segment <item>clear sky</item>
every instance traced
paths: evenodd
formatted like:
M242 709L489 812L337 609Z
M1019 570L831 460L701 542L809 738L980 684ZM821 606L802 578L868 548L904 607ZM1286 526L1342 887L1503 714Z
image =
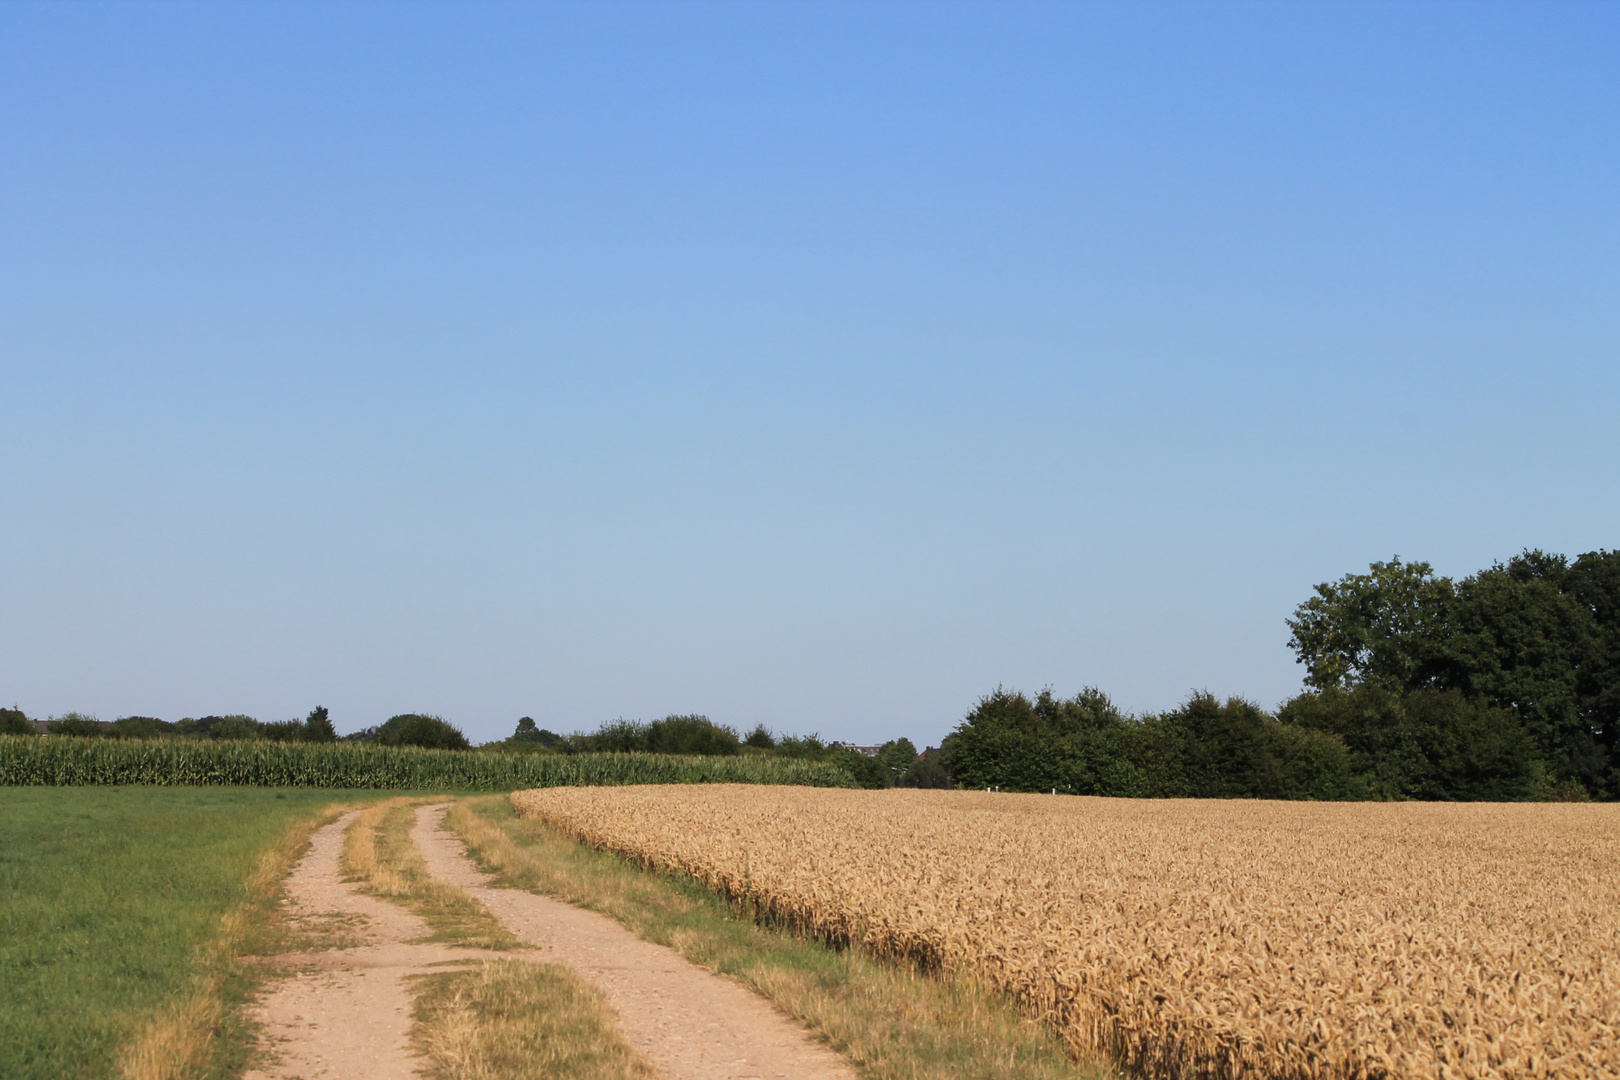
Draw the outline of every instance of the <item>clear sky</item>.
M1620 6L1569 4L997 4L0 4L0 697L32 714L296 717L324 703L343 732L410 710L442 713L480 740L504 736L523 714L559 732L676 712L856 741L936 742L990 689L1099 686L1131 711L1171 708L1196 687L1275 704L1300 686L1283 621L1314 585L1398 553L1460 576L1530 546L1571 554L1620 544Z

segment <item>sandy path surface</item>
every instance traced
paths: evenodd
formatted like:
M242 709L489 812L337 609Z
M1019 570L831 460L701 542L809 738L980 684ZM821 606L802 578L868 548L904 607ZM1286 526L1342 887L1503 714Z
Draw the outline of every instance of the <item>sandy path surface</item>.
M419 808L412 836L433 874L470 892L504 924L546 959L569 964L600 989L616 1013L627 1040L660 1075L671 1080L857 1080L857 1074L837 1053L813 1040L809 1032L763 998L735 982L694 965L670 949L644 941L611 918L521 890L493 888L469 858L460 839L443 828L444 805Z
M262 1027L261 1046L270 1060L247 1073L244 1080L395 1080L415 1075L421 1060L408 1047L412 997L405 982L406 976L439 969L429 965L490 958L490 951L405 943L431 933L426 922L403 908L358 892L358 885L343 882L339 864L345 829L360 811L355 811L316 831L309 850L287 879L288 914L297 930L359 942L355 947L287 954L276 959L297 973L271 983L268 992L247 1011Z

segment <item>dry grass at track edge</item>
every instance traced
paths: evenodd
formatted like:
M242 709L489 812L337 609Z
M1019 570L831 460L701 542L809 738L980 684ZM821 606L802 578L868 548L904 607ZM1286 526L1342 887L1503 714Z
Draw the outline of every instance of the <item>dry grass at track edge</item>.
M435 932L425 941L499 950L514 948L522 944L481 903L463 890L430 874L424 859L409 835L415 820L415 807L443 800L403 797L388 800L363 811L347 829L341 860L342 871L352 880L360 882L364 892L401 905L425 919Z
M214 1046L228 1017L227 988L233 977L249 977L249 965L242 959L256 935L261 934L279 897L280 887L316 831L349 808L335 804L292 824L261 856L245 885L243 899L222 916L219 935L208 945L191 989L148 1021L121 1053L118 1068L122 1080L181 1080L207 1074Z
M446 823L466 841L473 858L505 886L525 889L609 915L646 940L669 946L697 965L738 980L817 1033L870 1080L1080 1080L1102 1080L1113 1072L1094 1055L1072 1061L1057 1038L1040 1022L1020 1014L1006 998L964 975L927 975L908 966L874 959L853 950L835 951L813 941L735 917L717 897L687 879L648 872L615 855L591 849L540 821L519 819L506 797L487 797L453 804Z
M494 959L473 969L415 976L412 1041L428 1060L426 1075L432 1080L525 1080L533 1076L565 1077L569 1080L653 1080L654 1072L621 1036L614 1015L598 991L565 965Z

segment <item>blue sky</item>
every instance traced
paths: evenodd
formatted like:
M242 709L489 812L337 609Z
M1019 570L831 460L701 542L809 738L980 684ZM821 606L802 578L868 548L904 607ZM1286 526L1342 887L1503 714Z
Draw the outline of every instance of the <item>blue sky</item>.
M1197 687L1274 704L1299 688L1284 620L1314 585L1397 553L1459 576L1530 546L1570 553L1620 545L1620 7L1608 5L0 4L0 696L34 714L299 716L323 702L344 731L405 711L436 711L486 740L527 714L557 731L678 712L858 741L936 741L996 685L1070 693L1097 684L1130 710L1170 708Z

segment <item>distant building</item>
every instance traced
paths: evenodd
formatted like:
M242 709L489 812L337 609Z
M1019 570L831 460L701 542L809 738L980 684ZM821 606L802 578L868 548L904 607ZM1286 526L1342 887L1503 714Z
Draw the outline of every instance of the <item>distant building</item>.
M882 749L882 745L861 745L843 742L833 742L831 746L854 751L868 757L876 757Z

